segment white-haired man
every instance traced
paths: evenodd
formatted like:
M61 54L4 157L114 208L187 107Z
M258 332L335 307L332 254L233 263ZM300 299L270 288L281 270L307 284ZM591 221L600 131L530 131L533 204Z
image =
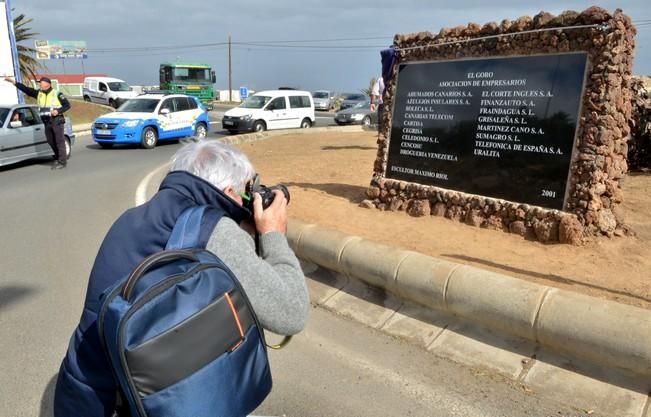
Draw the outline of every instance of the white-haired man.
M171 169L153 198L143 205L126 211L111 227L101 246L91 273L81 320L71 339L67 354L62 363L56 386L54 411L55 417L108 417L114 412L117 386L102 348L97 329L97 315L101 303L100 295L137 266L145 257L164 249L177 219L183 211L193 206L206 205L224 214L213 229L206 232L207 249L219 256L241 282L263 327L275 333L287 335L296 334L304 328L309 310L309 300L304 277L297 259L288 245L285 235L287 220L287 201L282 192L277 191L272 205L263 211L260 195L254 195L253 214L243 207L243 198L251 198L244 190L256 173L247 157L236 149L214 142L201 141L184 146L174 156ZM254 227L259 235L259 256L256 252L254 240L244 228Z

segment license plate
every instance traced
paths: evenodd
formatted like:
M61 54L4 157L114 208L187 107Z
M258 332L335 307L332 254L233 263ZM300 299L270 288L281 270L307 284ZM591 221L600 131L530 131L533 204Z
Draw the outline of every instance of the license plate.
M96 132L97 135L111 135L111 130L97 129Z
M231 121L223 121L224 126L225 125L230 125L228 126L235 124Z

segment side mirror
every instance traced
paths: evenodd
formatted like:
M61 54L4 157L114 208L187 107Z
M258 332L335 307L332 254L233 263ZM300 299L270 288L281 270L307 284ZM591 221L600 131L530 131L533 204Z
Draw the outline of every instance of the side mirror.
M164 108L160 110L160 114L163 115L168 116L170 113L170 109L166 108Z
M211 80L214 85L216 82L216 74L214 70L212 71L211 72Z
M23 123L20 121L11 121L10 123L10 127L14 128L18 128L23 127Z

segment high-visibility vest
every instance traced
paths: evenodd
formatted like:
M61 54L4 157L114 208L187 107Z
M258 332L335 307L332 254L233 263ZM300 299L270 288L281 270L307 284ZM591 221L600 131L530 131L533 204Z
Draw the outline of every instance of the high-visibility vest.
M42 91L38 92L37 101L38 107L52 108L52 107L56 108L60 108L62 105L58 98L57 92L52 88L48 94Z

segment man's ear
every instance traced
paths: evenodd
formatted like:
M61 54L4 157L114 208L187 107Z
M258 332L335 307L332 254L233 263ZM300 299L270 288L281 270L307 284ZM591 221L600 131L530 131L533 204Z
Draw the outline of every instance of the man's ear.
M236 200L238 195L235 190L232 186L229 186L223 190L224 194L225 194L231 198L231 199Z

